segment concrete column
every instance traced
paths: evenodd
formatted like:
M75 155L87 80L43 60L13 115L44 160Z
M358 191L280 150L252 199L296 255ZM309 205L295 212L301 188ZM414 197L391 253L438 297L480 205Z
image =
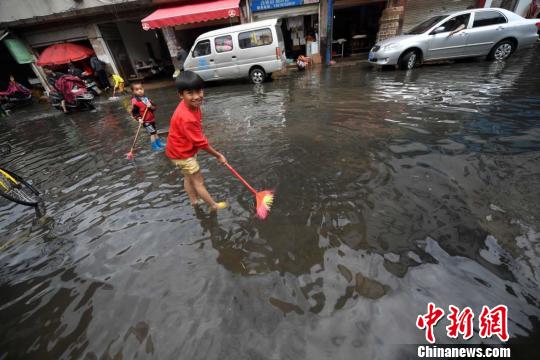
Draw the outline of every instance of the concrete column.
M17 39L23 43L29 52L33 54L34 60L30 65L34 73L40 82L44 89L47 95L50 91L50 87L45 74L42 67L36 65L36 62L38 58L39 54L30 46L29 46L27 42L22 40L21 38L17 37Z
M321 0L320 3L319 29L320 45L320 52L322 56L324 64L329 65L332 58L331 54L332 54L333 13L333 0Z
M404 7L405 1L401 0L397 0L393 1L389 1L388 6L384 10L379 21L379 30L377 36L377 42L381 41L387 38L400 34L402 29L404 16Z
M46 77L43 71L42 67L37 66L33 61L31 65L32 70L40 81L41 84L45 90L47 94L51 91L48 81L47 83Z
M108 64L109 68L109 72L116 74L120 74L120 73L113 57L109 49L98 28L97 24L91 24L87 26L87 32L89 40L95 53L99 60L103 61L104 63Z
M174 65L175 69L179 69L179 63L176 57L178 52L179 46L176 36L175 31L173 27L163 27L161 29L169 51L173 65ZM189 49L185 49L183 50L189 51Z
M241 14L241 18L240 20L241 24L252 22L253 22L253 19L251 10L250 1L248 0L243 1L243 5L242 7L242 2L240 8Z

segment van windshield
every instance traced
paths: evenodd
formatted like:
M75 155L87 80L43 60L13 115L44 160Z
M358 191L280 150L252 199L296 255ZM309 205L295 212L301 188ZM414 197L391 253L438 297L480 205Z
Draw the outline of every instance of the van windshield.
M435 16L421 23L410 30L410 31L406 32L407 35L416 35L425 33L427 31L437 23L447 17L444 15L440 15L442 16Z

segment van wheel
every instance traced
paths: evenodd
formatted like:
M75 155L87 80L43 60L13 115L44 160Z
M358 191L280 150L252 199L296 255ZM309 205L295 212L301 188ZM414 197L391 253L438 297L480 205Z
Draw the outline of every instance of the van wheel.
M503 40L495 45L491 51L488 56L488 60L503 61L510 57L514 50L514 44L512 41L508 40Z
M416 50L409 50L403 55L402 56L400 60L398 65L401 70L410 70L414 68L418 65L419 61L419 56Z
M260 68L255 68L250 71L250 79L252 83L257 84L263 83L266 77L266 74L264 70Z

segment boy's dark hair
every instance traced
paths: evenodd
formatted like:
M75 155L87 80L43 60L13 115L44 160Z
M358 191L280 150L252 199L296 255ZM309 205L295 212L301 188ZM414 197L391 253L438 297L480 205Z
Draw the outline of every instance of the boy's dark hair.
M144 84L140 81L133 81L135 82L131 82L130 85L131 90L133 91L135 85L139 85L141 86Z
M176 79L176 88L179 94L186 90L199 90L204 88L204 82L200 76L195 73L191 71L183 71Z

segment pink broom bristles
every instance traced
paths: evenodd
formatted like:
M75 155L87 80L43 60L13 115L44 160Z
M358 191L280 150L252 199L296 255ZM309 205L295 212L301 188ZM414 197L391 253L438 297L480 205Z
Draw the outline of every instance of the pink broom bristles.
M267 190L256 193L256 212L258 217L263 220L267 218L269 214L272 204L273 204L274 194L272 191Z
M259 218L264 220L268 217L270 209L273 203L274 197L274 191L266 190L258 192L235 170L232 166L227 163L225 165L233 174L236 177L252 192L256 199L256 213Z

